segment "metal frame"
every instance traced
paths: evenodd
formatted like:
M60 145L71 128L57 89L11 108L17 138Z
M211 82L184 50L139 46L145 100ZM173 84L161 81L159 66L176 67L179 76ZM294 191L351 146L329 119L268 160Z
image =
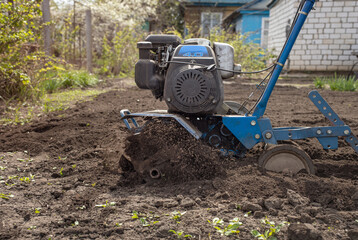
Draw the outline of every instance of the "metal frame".
M322 113L334 126L320 127L302 127L272 128L269 118L263 118L267 105L269 99L291 50L308 15L313 7L315 0L306 0L301 10L285 46L276 64L267 86L263 94L253 112L252 116L244 115L212 115L212 117L220 118L221 121L242 144L246 149L250 149L260 142L271 144L277 144L277 141L288 140L294 140L310 138L317 138L324 149L338 149L338 137L344 137L345 141L358 153L358 140L353 134L351 130L338 116L329 105L316 90L309 92L309 98ZM132 130L139 127L133 117L148 117L173 118L177 121L190 133L197 139L204 138L206 133L201 133L189 120L182 116L177 114L170 114L165 111L157 111L137 113L131 113L126 109L121 111L121 115L128 129ZM132 121L133 127L131 127L128 120Z

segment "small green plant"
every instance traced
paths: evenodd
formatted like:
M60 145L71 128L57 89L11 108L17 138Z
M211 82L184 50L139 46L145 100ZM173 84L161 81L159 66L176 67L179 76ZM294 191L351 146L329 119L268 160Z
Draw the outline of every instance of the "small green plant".
M324 88L326 84L324 80L322 78L318 77L317 76L314 80L314 84L316 88L321 89L323 89Z
M29 177L22 177L18 179L22 182L29 183L32 181L34 181L35 175L32 175L31 172Z
M329 86L329 88L333 91L354 91L358 90L358 82L355 78L354 76L349 77L343 76L338 76L335 72L335 75L331 77L316 77L314 80L314 84L316 88L325 88L325 86Z
M175 211L173 212L171 212L172 219L177 223L179 224L180 222L181 217L187 212L183 212Z
M121 223L115 223L115 227L120 227L124 224Z
M31 226L27 229L29 230L33 230L37 228L37 226Z
M0 166L0 170L3 171L8 167L4 167Z
M188 234L184 234L184 231L180 231L170 230L168 231L172 233L179 239L186 238L192 238L192 235Z
M75 227L79 225L79 222L76 220L75 222L70 225L74 227Z
M104 208L112 206L115 206L116 204L116 202L108 202L108 200L106 200L105 204L94 205L99 208Z
M264 233L261 233L257 230L252 230L251 233L255 238L262 240L277 240L276 234L277 235L280 231L280 229L288 222L284 222L280 224L276 225L275 222L271 221L266 217L266 218L261 220L262 226Z
M153 226L159 222L160 221L150 221L155 218L159 218L160 217L153 214L151 215L153 216L147 216L146 214L142 213L138 213L137 211L133 210L132 213L132 219L139 219L140 222L143 227L146 227ZM148 220L149 218L149 222Z
M237 230L242 224L237 217L230 220L228 225L226 227L223 220L216 217L216 219L215 217L211 223L208 219L208 221L209 223L213 225L213 226L216 230L219 233L223 236L229 236L233 234L237 234L241 231Z
M9 200L9 198L13 198L15 196L11 194L8 194L0 193L0 198L7 200Z
M76 168L76 164L74 164L73 166L72 164L72 169L75 169Z
M40 214L41 208L35 208L35 214Z
M61 168L59 172L60 176L63 176L63 168Z

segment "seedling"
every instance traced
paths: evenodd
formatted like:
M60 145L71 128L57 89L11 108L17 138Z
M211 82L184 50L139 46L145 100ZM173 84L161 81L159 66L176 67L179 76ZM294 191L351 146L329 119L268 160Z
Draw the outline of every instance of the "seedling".
M33 180L35 176L30 173L30 177L22 177L18 179L23 182L30 183L32 180L33 182Z
M187 212L183 212L175 211L171 213L172 217L172 218L175 222L179 224L180 222L181 217Z
M96 183L91 184L92 187L95 187L96 185Z
M79 225L79 223L80 222L76 221L72 224L70 224L74 227L75 227Z
M67 158L68 157L61 158L59 155L58 159L62 161L62 160L66 160Z
M246 213L245 212L244 217L248 217L253 214L252 213L251 211L250 211Z
M192 238L192 235L188 234L184 234L184 231L180 231L170 230L168 231L172 233L179 239L186 238Z
M136 212L138 211L133 210L132 213L132 219L139 219L140 222L143 227L147 227L152 226L158 223L160 221L156 221L150 222L152 221L147 221L148 217L149 219L158 218L158 216L146 216L148 215L141 213Z
M84 205L80 207L77 208L81 210L87 209L86 208L86 206Z
M4 167L0 166L0 170L3 171L8 167Z
M60 176L63 176L63 171L62 173L63 169L62 167L59 172Z
M72 164L72 169L75 169L76 168L76 164L74 164L73 166Z
M120 227L124 224L121 223L115 223L115 227Z
M31 226L27 229L30 230L32 230L38 228L35 226Z
M108 202L108 201L107 199L105 204L95 205L95 206L100 208L104 208L112 206L115 206L116 204L116 202Z
M36 214L40 214L40 212L41 208L35 208L35 212Z
M25 163L29 162L32 162L33 160L33 159L29 157L28 159L17 158L18 161L23 162L27 162Z
M0 198L7 200L9 200L9 198L13 198L15 196L11 194L8 194L0 193Z
M275 222L271 221L266 217L266 218L261 220L262 225L263 227L264 233L257 232L259 231L257 230L253 230L252 229L251 234L258 239L263 240L277 240L276 234L277 235L280 231L280 229L288 222L284 222L276 226Z
M227 226L224 225L224 221L223 220L216 217L216 219L215 217L211 223L208 219L208 222L213 225L217 232L221 234L221 236L229 236L233 234L237 234L241 231L237 230L242 224L237 217L232 219Z

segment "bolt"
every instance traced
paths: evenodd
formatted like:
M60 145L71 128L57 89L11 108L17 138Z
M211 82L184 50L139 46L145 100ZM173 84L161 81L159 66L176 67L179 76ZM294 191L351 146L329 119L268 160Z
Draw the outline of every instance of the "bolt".
M321 133L323 132L319 129L315 132L319 135L323 134Z
M272 134L269 132L268 131L265 135L266 139L271 139L272 138Z
M260 135L258 134L256 134L255 137L256 139L260 139Z
M330 134L328 135L332 134L332 130L327 130L327 134Z
M252 126L255 126L256 125L256 121L254 120L252 120L251 123Z
M171 98L167 98L167 101L170 102L171 102Z
M349 130L344 130L344 134L347 135L349 135L350 131L349 133Z

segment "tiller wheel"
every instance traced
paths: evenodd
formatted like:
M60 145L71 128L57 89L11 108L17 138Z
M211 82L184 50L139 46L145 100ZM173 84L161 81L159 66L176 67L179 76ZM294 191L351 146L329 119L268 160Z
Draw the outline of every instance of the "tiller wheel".
M269 149L262 154L259 158L259 165L262 170L267 171L265 170L277 172L290 173L295 174L302 171L305 171L310 174L315 174L315 169L311 159L310 158L307 153L300 149L292 145L288 145L284 144L285 145L280 145L274 146Z

